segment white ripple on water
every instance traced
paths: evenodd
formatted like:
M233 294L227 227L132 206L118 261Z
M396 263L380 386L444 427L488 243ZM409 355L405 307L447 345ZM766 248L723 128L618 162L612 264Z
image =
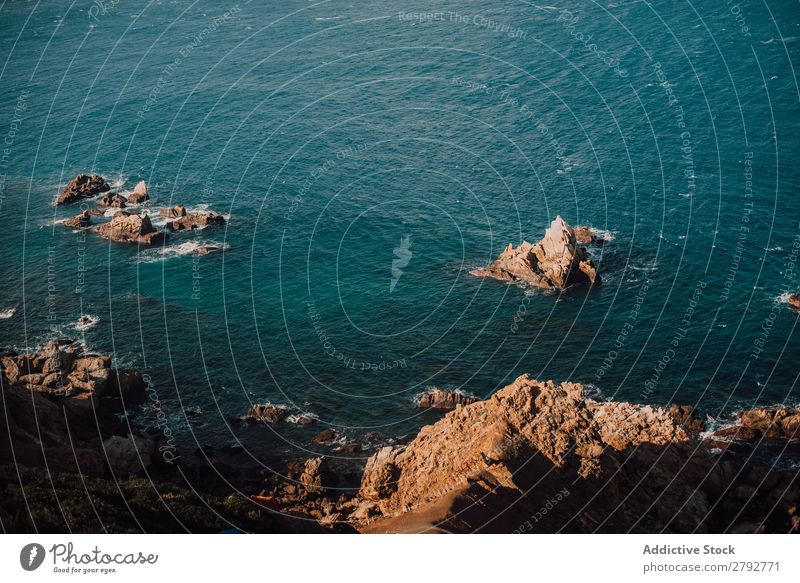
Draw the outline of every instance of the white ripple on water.
M199 247L210 246L219 247L220 251L213 253L222 253L230 248L230 245L208 240L202 240L200 241L189 241L174 245L170 245L169 242L163 247L159 246L155 248L145 250L140 252L136 260L139 263L154 263L193 254Z

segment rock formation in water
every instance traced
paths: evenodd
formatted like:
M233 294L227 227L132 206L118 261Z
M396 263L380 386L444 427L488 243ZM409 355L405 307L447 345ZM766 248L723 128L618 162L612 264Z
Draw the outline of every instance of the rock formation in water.
M217 252L222 250L222 248L217 246L211 245L205 245L197 248L193 251L197 255L207 255L212 253Z
M97 198L96 205L107 208L117 208L119 209L127 207L127 199L123 196L119 194L111 192L108 192L98 199Z
M116 242L135 243L146 245L158 244L164 241L167 237L166 233L155 229L147 215L129 214L120 210L111 221L95 228L98 233L105 238Z
M716 459L686 427L695 427L690 409L682 408L667 410L627 403L587 401L581 384L542 382L523 376L487 400L457 408L435 424L424 427L408 446L383 448L367 461L354 513L348 518L364 532L734 532L787 531L800 526L797 519L800 490L794 482L798 472L780 473L767 464L759 465L752 457ZM794 414L742 415L766 429L784 423Z
M159 216L166 218L172 218L185 217L187 214L186 208L182 206L175 206L173 207L159 210Z
M800 294L793 294L789 296L788 300L788 304L792 307L798 309L800 309Z
M140 181L135 187L132 193L128 197L128 203L133 204L140 204L150 199L149 194L145 181Z
M254 423L259 422L275 423L284 419L288 413L286 408L269 404L259 405L261 404L254 404L244 416L243 419L248 422Z
M596 236L589 228L582 226L576 226L574 229L577 244L586 245L592 244L597 245L602 245L606 242L604 238Z
M453 410L458 406L470 404L478 400L476 397L457 391L453 391L436 389L425 393L419 398L418 407L422 409Z
M91 198L110 190L110 187L102 177L98 175L79 174L76 178L69 182L57 198L56 205L70 204L87 198Z
M225 218L221 215L208 211L203 211L184 215L167 223L166 228L173 231L190 230L214 225L218 226L225 224Z
M86 228L90 226L90 214L87 210L81 213L70 219L65 220L62 224L70 228L75 229L79 229Z
M487 277L510 282L523 282L537 287L563 289L575 285L598 286L602 282L596 268L584 248L578 246L574 230L558 215L546 231L543 239L534 245L524 240L517 248L510 244L493 263L486 268L473 271L474 276Z

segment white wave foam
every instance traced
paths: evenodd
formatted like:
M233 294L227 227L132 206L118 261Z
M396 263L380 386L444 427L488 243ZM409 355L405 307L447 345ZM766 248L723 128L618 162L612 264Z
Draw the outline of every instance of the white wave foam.
M789 299L793 294L790 292L786 292L774 298L774 302L777 303L788 303Z
M137 259L138 263L154 263L174 258L193 254L198 248L206 246L212 246L219 247L222 252L228 250L231 245L205 240L203 241L189 241L174 245L167 244L164 248L160 246L140 252Z
M312 422L316 422L320 420L319 416L313 413L299 413L290 415L286 418L287 422L291 423L300 424L300 420L304 418L312 420Z
M589 231L596 236L601 238L607 241L611 241L615 240L615 236L613 232L608 230L598 229L600 228L589 227Z
M100 320L99 316L89 315L82 315L74 325L75 329L79 331L83 331L91 328L95 326Z
M9 319L14 316L16 310L15 306L11 308L7 308L0 310L0 319L4 320Z
M339 15L340 16L322 17L317 17L316 16L315 21L322 21L320 22L328 21L332 21L339 20L343 18L343 16Z

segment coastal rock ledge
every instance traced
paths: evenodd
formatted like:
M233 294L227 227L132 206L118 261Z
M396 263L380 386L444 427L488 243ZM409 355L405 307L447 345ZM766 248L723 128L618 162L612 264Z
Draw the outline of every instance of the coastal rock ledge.
M525 240L516 248L510 243L496 260L486 268L473 271L472 276L487 277L509 282L522 282L541 288L565 289L574 285L598 286L602 283L596 267L588 256L586 249L577 244L575 231L558 215L545 232L545 237L534 245Z
M798 488L793 483L797 473L780 474L767 465L760 467L750 460L738 464L734 459L715 459L673 411L628 403L587 401L581 384L535 381L525 374L487 400L456 408L435 424L424 427L409 445L384 447L367 461L356 504L366 510L349 518L361 532L755 532L765 530L785 533L797 527Z

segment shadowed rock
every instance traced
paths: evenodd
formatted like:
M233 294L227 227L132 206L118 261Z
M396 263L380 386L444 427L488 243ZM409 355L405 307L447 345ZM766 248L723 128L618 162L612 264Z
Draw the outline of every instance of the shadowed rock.
M452 410L461 405L465 405L478 401L477 397L471 396L458 391L450 391L438 389L424 393L418 401L418 408L423 409Z
M122 212L118 212L112 220L107 223L95 228L98 233L105 238L116 242L135 243L146 245L158 244L164 241L167 237L166 233L156 230L147 215L129 214Z
M70 204L87 198L91 198L110 190L110 187L102 177L98 175L79 174L76 178L69 182L57 198L56 205Z
M147 187L145 181L140 181L135 187L132 193L128 197L128 202L131 204L140 204L150 199Z

